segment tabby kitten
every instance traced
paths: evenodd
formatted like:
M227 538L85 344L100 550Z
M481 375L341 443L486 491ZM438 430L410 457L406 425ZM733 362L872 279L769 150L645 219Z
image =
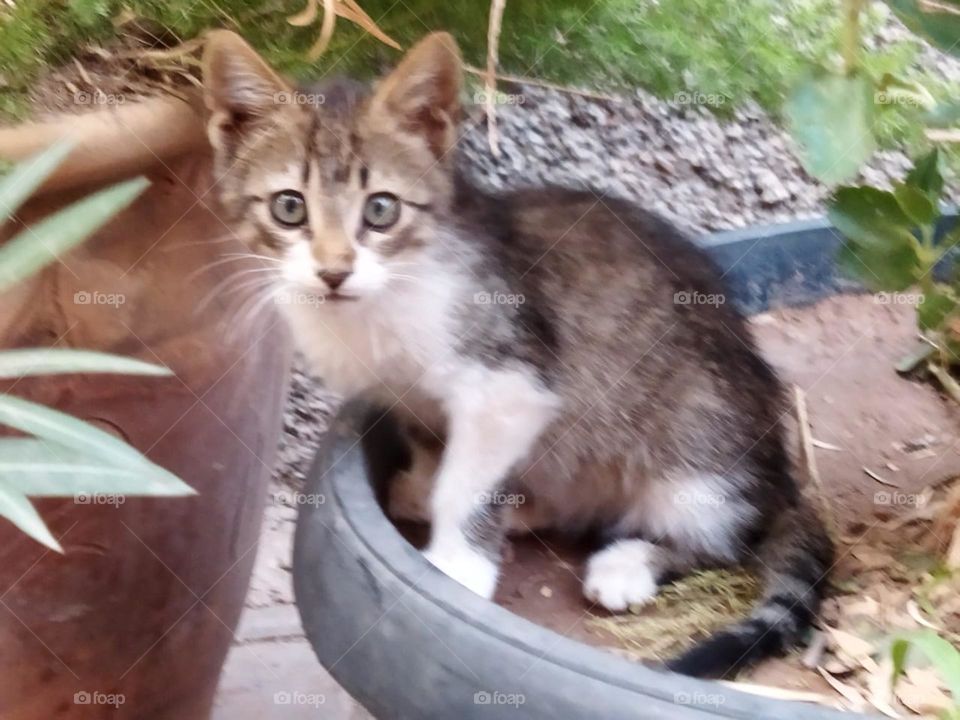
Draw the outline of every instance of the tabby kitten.
M714 636L669 664L679 672L723 676L795 642L817 612L832 550L822 525L796 488L784 446L784 401L778 379L758 354L743 318L723 298L724 289L710 260L665 220L626 202L572 190L532 189L493 197L472 186L455 169L461 66L456 43L444 32L425 37L373 91L340 81L297 94L236 35L220 30L209 37L204 63L210 139L215 150L217 191L234 224L275 267L275 292L296 293L283 308L303 351L329 386L348 395L373 391L405 417L417 446L407 481L429 482L432 532L425 556L438 568L482 597L491 598L497 583L500 546L507 523L526 524L530 516L512 514L502 499L523 496L541 524L597 534L606 541L588 561L583 584L586 597L614 612L652 600L663 581L696 568L754 561L765 576L765 596L749 618Z

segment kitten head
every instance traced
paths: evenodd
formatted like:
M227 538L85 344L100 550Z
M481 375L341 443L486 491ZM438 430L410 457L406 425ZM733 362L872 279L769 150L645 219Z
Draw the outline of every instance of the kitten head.
M447 33L432 33L411 49L397 68L369 91L349 82L332 82L301 92L288 85L236 33L215 30L208 37L203 65L206 103L210 113L208 132L215 154L215 183L225 207L245 237L250 237L257 252L279 259L284 284L338 301L373 297L389 285L396 269L407 266L434 241L438 219L448 212L453 193L452 168L461 83L461 62L455 42Z

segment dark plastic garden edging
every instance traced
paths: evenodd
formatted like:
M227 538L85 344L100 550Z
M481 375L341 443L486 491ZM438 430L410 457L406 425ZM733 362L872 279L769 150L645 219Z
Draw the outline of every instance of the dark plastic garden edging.
M761 698L722 685L649 669L549 631L478 597L434 569L399 533L382 513L374 490L404 459L405 451L388 414L357 402L348 404L337 417L310 473L299 515L294 554L295 593L306 632L320 661L333 677L380 720L404 720L501 717L522 720L576 720L595 717L607 720L722 718L796 720L851 717L819 706ZM733 301L750 314L778 306L806 304L838 292L858 290L857 284L842 276L833 263L841 239L826 221L816 220L715 234L699 241L722 269Z

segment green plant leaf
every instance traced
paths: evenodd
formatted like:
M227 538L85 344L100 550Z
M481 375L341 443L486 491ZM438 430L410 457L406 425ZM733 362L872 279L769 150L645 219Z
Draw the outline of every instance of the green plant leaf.
M930 152L916 160L913 167L908 174L905 180L906 184L917 188L926 194L936 204L939 199L943 189L944 181L940 169L939 149L934 147Z
M97 457L54 443L32 438L0 438L0 486L7 486L28 496L67 497L83 494L113 494L135 496L182 496L196 494L189 486L167 473L155 473L152 467L142 462L112 465Z
M59 553L63 552L62 548L56 539L51 533L36 510L31 504L27 497L13 488L0 484L0 515L11 521L15 526L34 539Z
M21 232L0 248L0 290L26 278L81 242L90 234L106 223L113 215L131 203L150 183L142 177L118 184L84 198Z
M808 172L827 184L842 182L854 176L876 148L873 127L874 104L871 82L861 75L839 75L821 71L804 79L794 88L787 101L785 109L791 134L798 146L800 160Z
M848 242L841 247L838 257L838 263L846 272L859 279L872 291L901 291L911 286L919 276L921 271L914 248L910 245L903 245L899 247L873 247L859 246Z
M918 650L929 659L936 668L950 691L955 702L960 698L960 652L952 645L934 632L927 630L898 636L894 643L903 642L908 646L899 662L899 668L902 669L906 661L906 655L913 649ZM898 667L897 659L894 658L894 668Z
M8 394L1 394L0 399L0 423L41 438L55 442L118 464L139 461L141 456L136 450L112 435L72 416Z
M54 144L45 150L15 165L11 171L0 178L0 217L10 217L22 204L50 175L62 162L73 148L74 142L63 140Z
M4 424L40 438L101 459L114 466L135 468L140 467L144 473L153 473L170 483L183 485L190 494L195 493L173 474L152 463L131 446L110 434L69 415L11 395L0 395L0 424Z
M938 329L946 316L956 309L957 301L945 292L942 286L936 285L931 293L926 291L918 308L918 324L923 329Z
M944 128L954 126L960 119L960 102L952 101L939 103L922 117L923 122L928 126L936 128Z
M911 229L914 224L906 214L893 193L866 186L854 187L840 187L828 201L828 218L847 239L857 245L867 248L899 248L914 243Z
M905 669L907 653L909 648L908 641L902 637L898 637L893 640L891 644L892 674L892 679L895 680L903 673Z
M138 375L164 376L173 374L168 368L139 360L100 352L66 349L42 348L4 351L0 353L0 378L15 378L39 375L75 373L112 373Z
M940 49L960 56L960 46L957 41L960 36L960 4L954 0L937 0L937 3L922 4L916 0L885 0L900 20L912 31L927 38ZM946 11L936 9L936 4L949 9Z
M939 215L939 211L937 206L924 191L914 185L898 183L894 190L894 195L899 206L907 217L919 226L927 226L933 224Z

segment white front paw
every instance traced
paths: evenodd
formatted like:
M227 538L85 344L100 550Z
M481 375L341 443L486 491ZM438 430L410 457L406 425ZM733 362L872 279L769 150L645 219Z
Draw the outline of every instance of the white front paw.
M498 565L481 553L468 547L458 548L443 548L431 547L423 552L427 560L449 577L485 599L492 599L496 588L498 575Z
M658 585L655 576L648 563L649 547L641 541L620 541L597 553L588 560L583 590L586 597L613 612L621 612L633 605L642 605L648 603L655 597Z

